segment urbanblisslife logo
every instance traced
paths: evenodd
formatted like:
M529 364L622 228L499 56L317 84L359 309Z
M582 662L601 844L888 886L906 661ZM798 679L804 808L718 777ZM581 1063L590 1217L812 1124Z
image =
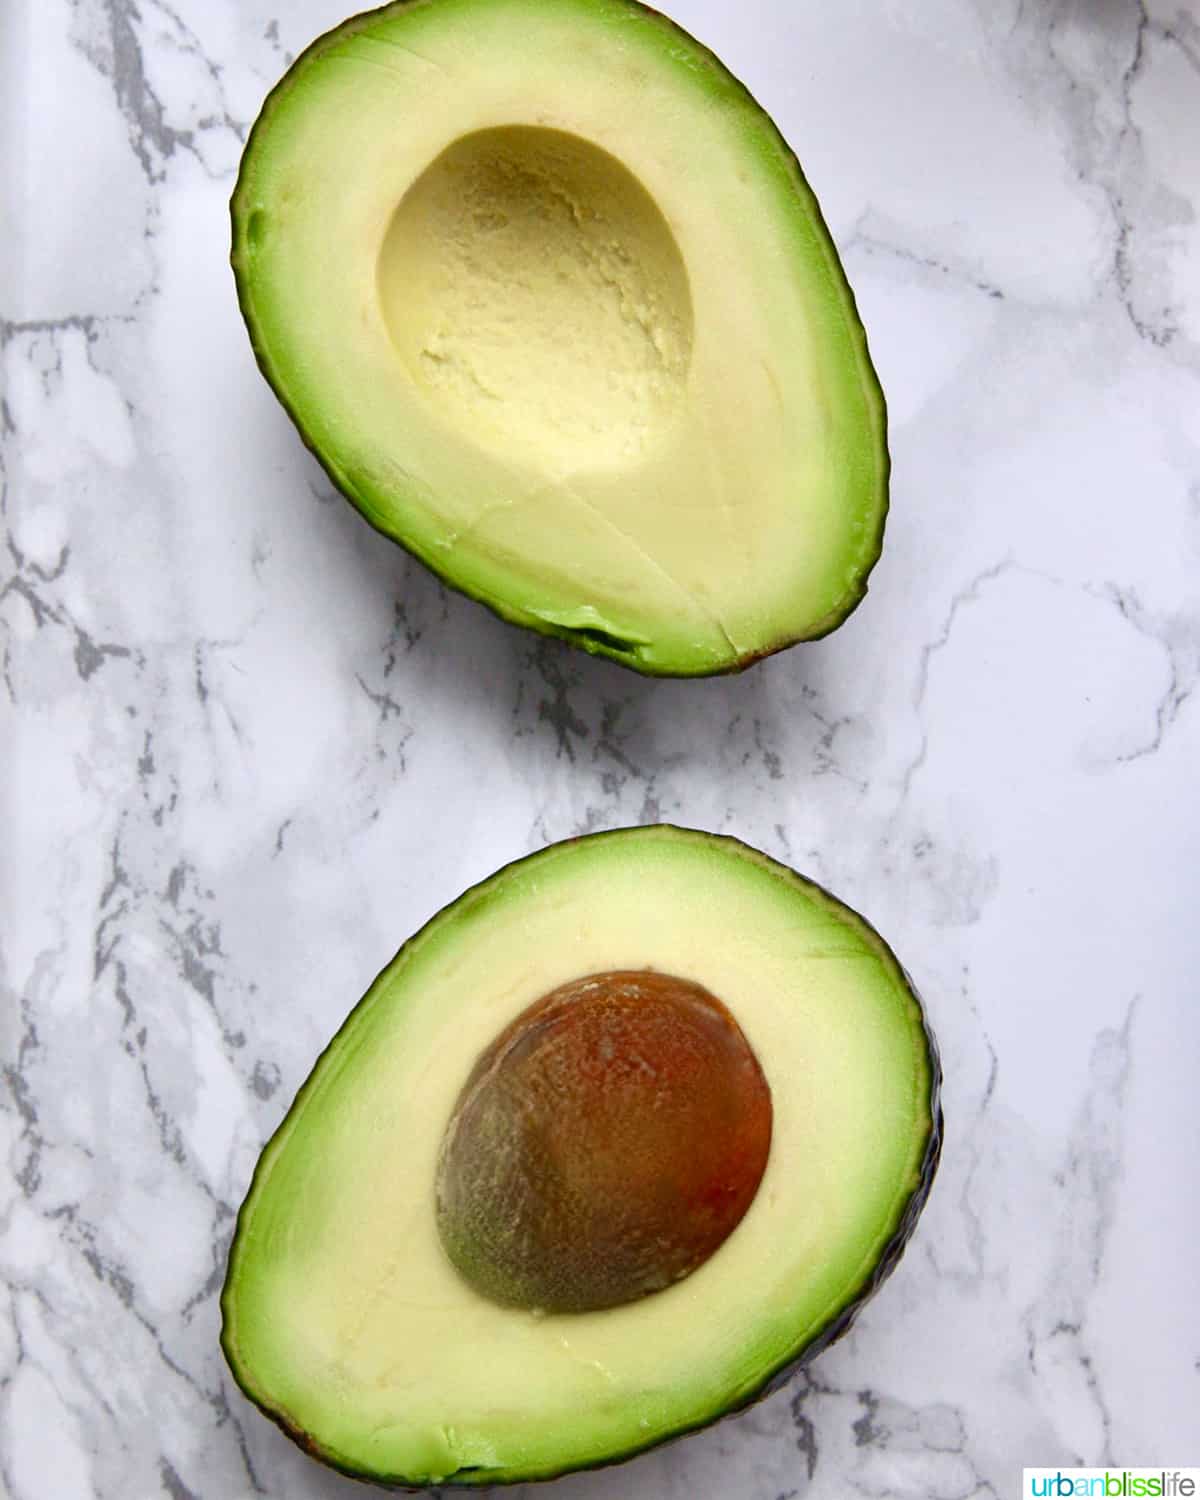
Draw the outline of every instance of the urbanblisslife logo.
M1125 1469L1093 1468L1041 1469L1025 1468L1023 1497L1096 1497L1114 1497L1118 1500L1125 1500L1129 1497L1200 1497L1200 1468L1175 1469L1147 1468Z

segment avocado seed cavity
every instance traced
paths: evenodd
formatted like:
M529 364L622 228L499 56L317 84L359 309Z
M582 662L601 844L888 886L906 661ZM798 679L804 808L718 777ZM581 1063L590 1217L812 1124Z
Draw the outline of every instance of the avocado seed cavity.
M671 427L683 405L692 348L693 313L687 270L673 232L650 193L619 160L584 138L544 127L512 125L473 132L451 143L419 176L396 207L378 256L377 277L380 305L394 346L431 409L475 443L548 474L634 463Z
M617 971L586 976L559 987L528 1007L482 1053L462 1089L442 1141L436 1179L436 1224L448 1258L477 1291L496 1302L552 1313L586 1312L616 1306L662 1290L701 1267L733 1231L752 1203L766 1165L772 1132L772 1100L762 1069L735 1019L720 1001L697 983L651 971Z

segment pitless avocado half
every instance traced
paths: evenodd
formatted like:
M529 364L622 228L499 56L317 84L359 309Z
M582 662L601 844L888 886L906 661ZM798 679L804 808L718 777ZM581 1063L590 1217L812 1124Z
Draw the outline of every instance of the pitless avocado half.
M848 284L812 193L774 123L711 53L666 18L630 0L407 0L350 20L305 51L270 96L247 145L233 202L233 262L243 312L262 371L335 483L376 527L501 616L650 674L692 676L733 671L787 645L832 631L860 601L881 547L888 474L884 404Z
M553 846L505 868L442 911L399 951L334 1038L262 1156L238 1220L223 1295L223 1348L242 1390L310 1453L341 1470L388 1485L483 1484L532 1480L621 1459L750 1404L840 1335L897 1262L929 1191L942 1144L938 1055L920 1003L891 949L865 921L812 882L734 839L665 825L598 834Z

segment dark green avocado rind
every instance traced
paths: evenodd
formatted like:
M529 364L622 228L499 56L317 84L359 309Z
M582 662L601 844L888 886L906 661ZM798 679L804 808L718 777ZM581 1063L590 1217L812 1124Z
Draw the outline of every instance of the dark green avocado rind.
M232 1375L244 1395L309 1455L348 1476L396 1490L418 1493L433 1488L503 1485L550 1480L578 1470L609 1467L676 1440L754 1405L783 1386L797 1372L842 1337L898 1264L931 1191L942 1150L944 1121L941 1099L942 1072L938 1047L922 1000L911 978L883 937L865 918L813 881L733 837L661 823L594 833L553 844L501 867L441 910L402 946L379 974L326 1046L258 1160L237 1217L221 1299L222 1321L221 1346ZM599 1461L526 1472L464 1469L435 1483L413 1483L405 1476L374 1473L327 1449L258 1395L248 1374L241 1369L231 1330L230 1302L236 1256L246 1214L273 1146L317 1079L323 1060L335 1050L400 958L425 942L443 920L491 900L493 883L504 874L557 853L567 846L648 834L653 832L730 844L783 881L808 893L859 927L909 996L920 1023L929 1071L928 1135L912 1189L900 1204L890 1236L861 1279L821 1327L764 1372L759 1383L743 1397L665 1433L606 1456Z
M786 165L796 195L804 201L810 228L836 290L848 340L855 346L865 401L874 423L878 490L875 525L864 539L845 592L835 607L801 634L784 636L745 653L726 665L677 667L644 658L637 643L626 642L602 630L571 628L540 617L507 600L457 579L448 563L415 544L374 503L368 490L321 452L277 373L258 331L248 279L243 272L253 215L238 202L246 192L254 139L293 86L299 64L343 42L385 14L435 4L438 0L396 0L354 16L315 40L293 62L268 95L248 136L230 205L232 228L231 260L239 305L258 367L300 435L333 484L375 529L418 559L447 586L477 601L505 621L562 640L590 654L608 658L649 677L698 677L735 674L792 645L825 637L839 627L866 596L870 575L881 556L888 509L891 460L887 442L886 398L869 353L868 341L853 292L817 200L795 154L767 111L715 54L674 21L638 0L622 2L683 40L705 66L755 110Z

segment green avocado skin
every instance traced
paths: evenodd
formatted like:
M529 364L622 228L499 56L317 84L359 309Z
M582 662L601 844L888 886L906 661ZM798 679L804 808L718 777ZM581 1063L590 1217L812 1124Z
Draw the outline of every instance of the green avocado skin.
M694 1422L591 1463L567 1464L552 1469L499 1475L490 1470L476 1478L466 1469L433 1485L409 1483L404 1476L381 1474L346 1464L258 1399L248 1378L243 1375L230 1336L229 1302L232 1286L228 1273L221 1297L222 1317L221 1346L232 1375L244 1395L308 1455L348 1476L394 1491L417 1494L433 1489L464 1489L546 1481L574 1472L611 1467L679 1439L748 1408L776 1392L798 1372L849 1331L858 1315L894 1270L913 1235L932 1188L942 1152L944 1133L941 1057L924 1004L910 977L886 942L868 921L817 883L770 860L734 837L656 824L661 833L707 838L715 844L732 847L774 866L795 882L819 893L830 905L847 913L867 931L904 980L920 1018L930 1072L928 1108L930 1127L914 1186L892 1234L852 1300L800 1347L764 1374L758 1387L732 1405L700 1415ZM545 855L545 848L513 861L463 893L452 905L466 901L504 873ZM264 1149L238 1214L231 1245L237 1242L268 1150ZM549 848L615 839L648 830L631 828L584 835ZM357 1011L357 1005L321 1054L309 1078L317 1076L320 1060L334 1052ZM309 1086L305 1082L275 1134L282 1133ZM422 929L404 944L382 973L427 929ZM372 985L360 1005L370 997Z
M238 302L258 367L311 452L335 486L376 531L398 544L434 573L444 584L484 605L504 621L563 640L589 654L609 659L643 675L670 678L736 674L793 645L822 638L836 630L865 598L870 574L881 556L887 515L891 460L887 442L886 399L867 349L867 341L855 298L817 200L792 149L748 88L711 52L674 21L639 0L622 0L630 9L650 18L664 30L664 47L670 48L676 36L697 52L756 109L777 140L793 174L797 194L805 200L813 233L821 239L828 270L838 285L848 329L863 351L862 370L877 414L880 469L880 499L873 531L864 550L864 561L836 607L801 634L781 636L721 666L671 664L646 658L603 631L574 629L543 618L506 599L472 588L437 558L421 550L380 515L349 474L339 470L315 444L258 335L245 268L253 214L243 203L251 146L277 103L291 91L298 63L323 52L387 14L438 3L434 0L396 0L356 15L315 40L296 59L268 95L247 140L230 205L232 228L230 259L236 281Z

